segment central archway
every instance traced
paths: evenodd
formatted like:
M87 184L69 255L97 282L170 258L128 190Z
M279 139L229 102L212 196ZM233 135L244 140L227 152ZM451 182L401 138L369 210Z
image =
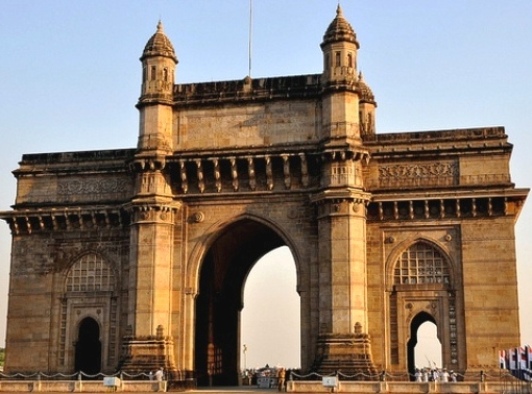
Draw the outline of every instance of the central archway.
M280 235L265 224L249 219L243 219L225 228L206 253L199 272L199 292L196 299L195 352L195 369L199 385L238 385L240 378L240 315L243 305L243 289L246 278L255 263L264 255L270 251L287 244Z

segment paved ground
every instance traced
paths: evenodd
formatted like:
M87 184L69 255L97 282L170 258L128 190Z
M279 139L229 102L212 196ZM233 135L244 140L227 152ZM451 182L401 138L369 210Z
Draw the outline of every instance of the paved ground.
M277 389L273 388L269 389L260 389L255 386L239 386L237 387L204 387L189 391L186 391L186 393L196 393L200 394L207 393L235 393L239 394L246 393L277 393Z

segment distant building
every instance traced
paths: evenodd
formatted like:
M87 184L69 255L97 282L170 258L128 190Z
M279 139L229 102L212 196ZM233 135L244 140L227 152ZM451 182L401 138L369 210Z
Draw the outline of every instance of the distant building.
M12 254L7 327L6 372L32 372L145 372L163 366L171 380L198 379L198 383L235 384L240 377L240 316L244 281L256 261L270 250L287 244L294 256L297 272L297 290L301 298L301 363L303 371L359 373L375 377L382 369L392 373L413 372L417 328L426 321L435 323L442 346L442 367L468 375L499 368L497 351L520 345L514 226L529 190L516 188L508 171L512 148L502 127L388 134L376 132L376 99L358 69L359 44L354 31L339 9L322 40L323 68L319 74L176 85L174 78L178 61L173 47L160 24L142 52L142 92L139 100L140 130L136 149L30 154L24 155L15 174L19 185L13 210L0 213L12 230Z

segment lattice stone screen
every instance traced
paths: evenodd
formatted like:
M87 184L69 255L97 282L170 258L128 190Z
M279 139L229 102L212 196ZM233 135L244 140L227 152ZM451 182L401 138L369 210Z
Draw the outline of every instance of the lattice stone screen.
M402 253L396 263L394 271L394 284L412 284L441 283L448 284L450 281L450 276L448 264L444 256L436 249L432 246L424 242L417 242Z
M66 282L66 292L109 291L114 290L114 283L113 274L107 263L99 256L95 254L87 254L78 260L71 268L68 274Z

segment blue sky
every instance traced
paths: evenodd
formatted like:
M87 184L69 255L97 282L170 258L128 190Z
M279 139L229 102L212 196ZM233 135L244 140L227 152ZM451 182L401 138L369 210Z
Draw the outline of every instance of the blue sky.
M240 79L248 74L249 0L153 0L135 1L129 0L53 1L3 0L0 15L0 39L2 43L0 119L3 153L0 157L0 210L7 210L16 197L15 180L11 173L24 153L122 148L135 146L138 132L138 113L135 106L140 90L141 66L138 59L160 18L180 60L176 77L179 83ZM345 15L355 29L360 43L359 66L377 99L377 132L434 130L483 126L505 126L510 142L515 145L511 165L513 180L518 187L531 187L532 157L528 149L532 144L532 27L532 2L528 0L480 0L431 2L424 0L342 0L341 4ZM253 0L252 77L321 73L322 59L319 45L326 28L335 15L338 0ZM532 267L528 260L532 254L532 204L529 200L516 225L521 314L522 343L532 343L532 288L526 284L532 277ZM4 343L10 240L7 225L0 223L0 347ZM250 348L247 363L252 364Z

